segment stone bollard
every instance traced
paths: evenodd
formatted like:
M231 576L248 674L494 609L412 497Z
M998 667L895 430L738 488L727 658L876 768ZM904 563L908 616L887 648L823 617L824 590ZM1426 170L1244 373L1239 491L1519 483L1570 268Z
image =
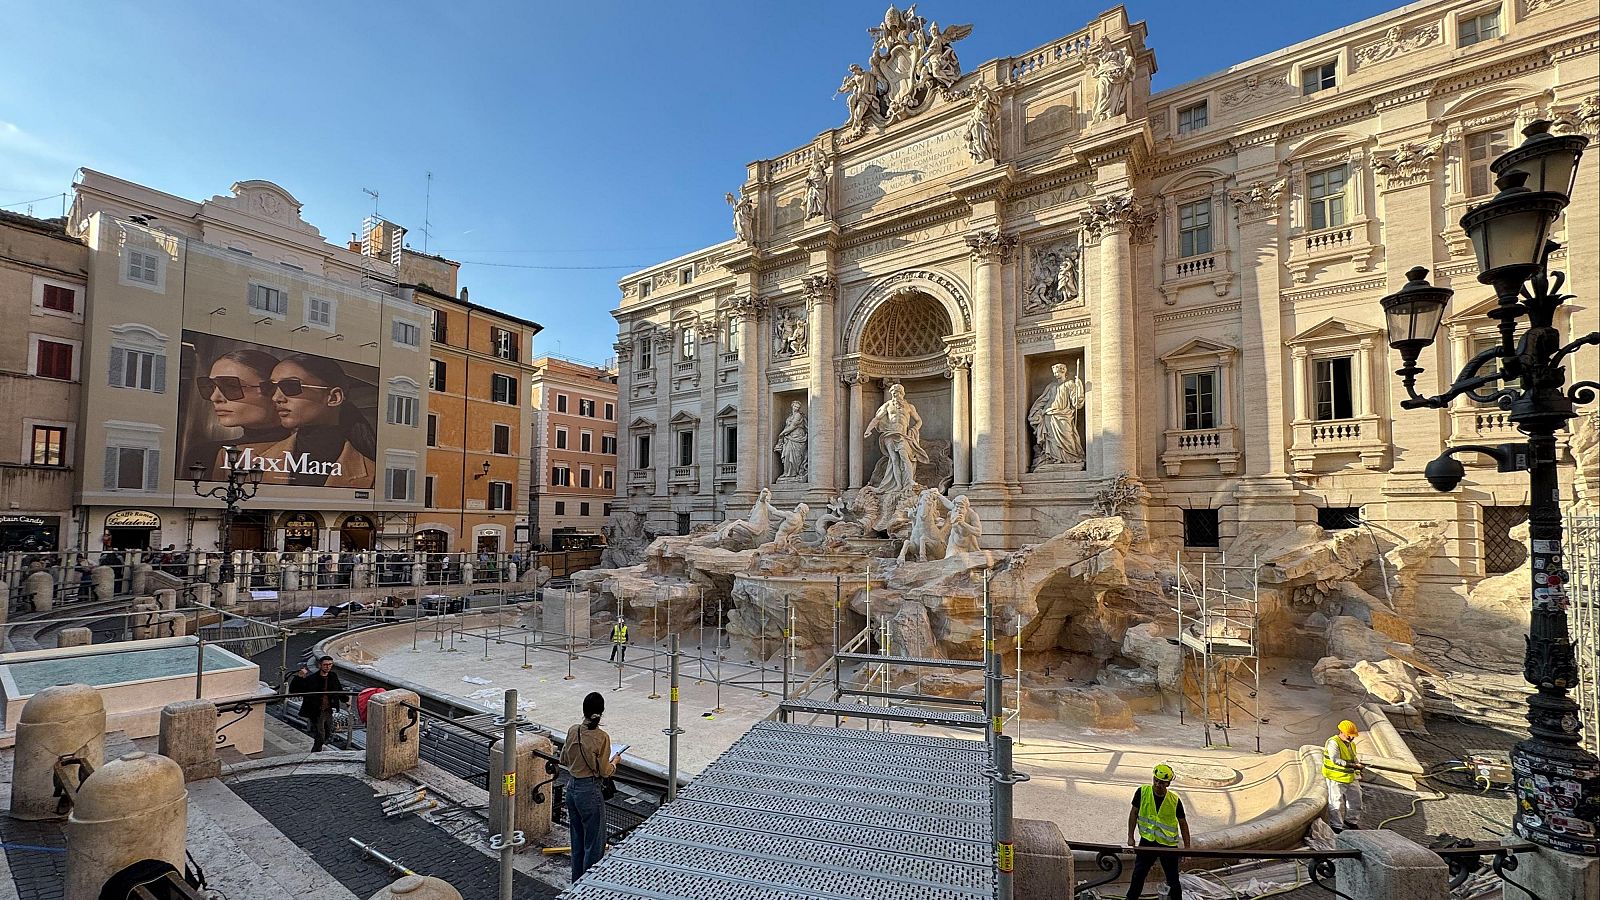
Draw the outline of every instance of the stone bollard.
M433 876L406 875L375 893L369 900L462 900L462 895L449 883Z
M351 584L352 588L358 590L363 590L371 587L370 565L365 560L365 555L363 554L360 561L353 567Z
M475 565L470 562L466 562L461 565L462 577L462 585L469 588L474 582Z
M536 846L535 838L546 836L551 830L551 785L544 785L538 789L543 799L537 803L533 800L534 788L550 778L545 771L545 760L534 754L538 751L554 756L553 742L544 735L519 732L513 760L516 777L517 802L516 807L516 829L522 831L529 841L524 848ZM500 745L502 741L490 750L490 822L500 822L505 796L501 789L505 768Z
M158 636L167 637L176 637L188 635L188 618L183 613L175 612L163 612L158 614L156 629Z
M136 595L145 594L149 589L153 567L149 562L139 562L133 568L130 583L130 591Z
M1340 891L1353 900L1430 900L1449 897L1449 870L1444 860L1433 852L1394 832L1382 830L1349 830L1337 835L1337 847L1358 850L1363 854L1359 859L1335 859L1336 880Z
M91 629L86 627L70 627L61 629L57 634L57 647L60 648L92 645L93 641L93 633Z
M209 584L202 582L198 582L189 586L193 593L194 600L198 605L207 606L213 605L214 594L213 587Z
M157 613L154 601L144 601L135 603L132 608L130 618L132 639L139 640L148 639L154 636L152 632L157 621Z
M187 794L180 765L163 756L132 751L98 770L85 781L65 829L67 850L65 896L69 898L99 898L108 881L131 866L147 861L164 862L180 873L184 872L187 819Z
M98 691L86 685L72 684L43 688L27 701L17 723L10 811L14 818L29 820L60 818L67 812L62 799L55 796L56 768L63 757L79 760L92 772L104 765L105 708ZM88 773L75 764L63 764L62 772L72 785L78 786Z
M1015 900L1044 900L1048 898L1067 898L1073 896L1075 883L1075 867L1072 855L1058 825L1054 821L1016 818L1014 822L1015 872L1013 888Z
M24 590L29 597L33 611L42 612L52 610L54 599L54 581L47 571L36 571L26 577Z
M411 567L411 586L416 587L421 587L425 585L426 575L426 571L423 563L414 563Z
M386 779L416 767L419 761L420 731L415 710L407 709L405 705L420 706L418 695L408 690L387 690L370 697L367 707L367 732L366 771L369 776L378 779Z
M234 609L238 602L238 587L237 583L230 581L219 584L219 590L214 606L219 609Z
M300 589L300 576L298 567L291 565L286 565L281 569L282 583L281 589L285 591L294 591Z
M209 584L218 584L221 580L221 564L219 560L208 558L205 563L204 570L205 574L203 579Z
M508 562L503 570L502 581L506 583L515 583L518 579L518 571L516 563Z
M177 608L177 589L166 588L154 591L154 598L159 608L164 611L171 611Z
M216 733L218 718L216 706L211 700L196 699L179 701L166 705L160 713L159 754L179 764L186 782L219 776L220 763L217 757Z

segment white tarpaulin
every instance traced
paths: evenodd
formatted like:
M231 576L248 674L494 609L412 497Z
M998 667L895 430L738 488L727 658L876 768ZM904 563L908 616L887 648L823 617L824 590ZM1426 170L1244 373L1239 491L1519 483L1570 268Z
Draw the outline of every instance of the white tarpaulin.
M324 615L328 612L329 607L323 607L311 606L295 618L300 619L318 618Z

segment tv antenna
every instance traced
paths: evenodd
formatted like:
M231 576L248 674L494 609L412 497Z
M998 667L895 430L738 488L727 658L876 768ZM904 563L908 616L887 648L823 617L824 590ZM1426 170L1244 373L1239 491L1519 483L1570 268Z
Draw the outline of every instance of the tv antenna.
M363 193L371 196L374 202L374 217L378 217L378 210L379 192L366 188L362 188Z
M430 229L431 223L429 218L429 214L431 210L431 185L432 175L430 170L426 173L425 205L424 220L422 226L422 230L424 245L424 253L427 253L429 248L429 241L431 234Z

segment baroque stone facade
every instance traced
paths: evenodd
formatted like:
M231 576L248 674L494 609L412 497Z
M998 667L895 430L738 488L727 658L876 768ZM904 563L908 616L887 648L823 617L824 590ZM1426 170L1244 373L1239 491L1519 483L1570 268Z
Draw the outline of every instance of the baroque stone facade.
M1421 477L1423 466L1449 444L1511 441L1516 434L1499 408L1459 405L1440 415L1403 414L1378 300L1419 264L1458 293L1426 366L1440 388L1492 328L1459 216L1493 192L1486 166L1537 117L1595 136L1600 78L1595 21L1573 5L1501 4L1495 36L1482 40L1478 5L1447 0L1412 5L1161 93L1149 92L1156 53L1121 7L1042 47L963 72L951 45L966 33L894 11L874 35L870 69L852 68L842 122L799 149L751 164L747 181L731 192L737 237L623 278L619 321L620 509L667 533L744 516L764 488L785 509L803 501L815 510L871 481L882 452L864 426L895 383L922 414L926 450L949 461L948 495L966 494L984 524L984 546L1009 549L1056 535L1090 511L1096 493L1124 472L1144 484L1137 518L1155 541L1226 546L1248 530L1348 524L1352 515L1396 530L1437 522L1447 543L1432 574L1445 581L1484 575L1486 550L1525 502L1526 478L1474 466L1468 490L1436 495ZM1559 225L1557 264L1584 298L1561 325L1578 332L1596 328L1596 206L1579 198ZM1041 396L1071 381L1048 441L1038 435ZM806 424L803 479L785 430L798 402ZM1584 168L1574 197L1596 197L1596 165ZM1593 371L1596 356L1587 350L1572 364Z

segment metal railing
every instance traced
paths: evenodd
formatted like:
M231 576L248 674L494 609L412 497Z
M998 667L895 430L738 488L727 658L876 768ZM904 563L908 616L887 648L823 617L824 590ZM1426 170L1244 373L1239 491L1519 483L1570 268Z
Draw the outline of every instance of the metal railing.
M1241 850L1199 850L1188 848L1144 846L1136 847L1120 844L1073 842L1068 845L1071 850L1094 854L1094 865L1102 875L1074 885L1074 896L1083 896L1094 889L1117 881L1121 878L1125 868L1123 857L1132 854L1149 854L1158 856L1175 856L1187 859L1206 859L1240 861L1288 861L1304 862L1309 882L1322 888L1334 896L1350 900L1349 896L1336 890L1331 883L1334 876L1334 861L1340 859L1360 859L1362 854L1357 850L1297 850L1275 851Z
M342 742L345 749L356 749L355 733L359 717L354 707L359 691L352 690L319 692L286 692L282 690L274 694L217 703L218 725L216 729L216 744L220 747L228 742L227 729L248 719L255 709L262 708L265 716L270 705L282 704L277 716L280 720L304 719L298 715L298 710L289 709L291 701L301 701L304 697L315 695L345 698L351 706L345 712L336 710L333 719L336 730L335 735L342 735Z

